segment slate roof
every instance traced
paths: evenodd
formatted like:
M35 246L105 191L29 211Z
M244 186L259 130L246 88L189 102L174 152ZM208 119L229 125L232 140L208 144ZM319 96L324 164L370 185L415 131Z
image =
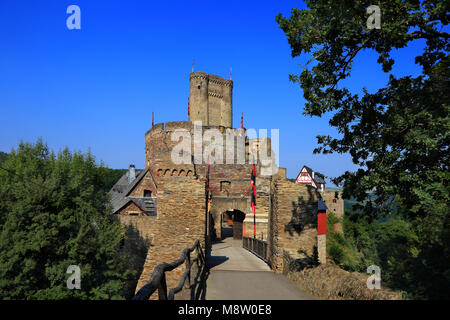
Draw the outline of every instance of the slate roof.
M144 170L136 170L136 178L128 185L128 171L121 177L111 189L109 193L111 197L111 204L113 208L113 213L115 213L126 205L132 200L138 207L149 215L156 215L156 198L150 197L133 197L127 196L133 189L142 179L148 171L148 169Z
M318 209L319 211L323 210L327 210L328 209L325 203L322 199L319 199L318 202Z

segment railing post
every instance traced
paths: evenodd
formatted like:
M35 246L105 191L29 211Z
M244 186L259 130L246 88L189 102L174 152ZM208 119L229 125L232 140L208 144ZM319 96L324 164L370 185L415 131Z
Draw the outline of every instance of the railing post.
M158 292L158 296L159 300L167 300L167 286L165 272L163 272L160 283L159 282Z
M266 262L268 260L267 257L268 259L267 254L267 250L268 246L266 242L264 245L264 258Z
M189 251L186 257L185 267L187 271L187 284L185 280L184 288L190 288L191 286L191 264L190 253Z
M258 249L257 253L258 251L258 256L262 257L261 256L261 244L259 240L257 240L257 251Z
M197 248L197 258L198 256L197 263L199 270L204 263L201 249L200 244Z

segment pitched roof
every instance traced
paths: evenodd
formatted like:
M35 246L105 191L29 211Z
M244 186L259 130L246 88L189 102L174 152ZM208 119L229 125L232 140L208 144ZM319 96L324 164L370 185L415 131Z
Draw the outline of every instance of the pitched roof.
M157 199L154 197L126 197L132 201L148 215L156 215L156 209Z
M324 176L320 173L319 172L315 172L314 181L315 179L316 183L326 184L325 183Z
M109 193L111 197L111 204L113 208L113 213L115 213L126 205L132 200L138 207L149 215L156 215L156 198L148 197L132 197L128 196L129 194L134 188L142 179L148 171L148 169L143 170L136 170L136 177L129 185L128 180L128 171L121 177L111 189Z
M300 172L305 168L311 178L314 171L314 179L313 179L316 184L324 184L326 183L324 179L324 175L316 171L315 173L314 170L309 167L305 165L304 165ZM297 180L300 173L299 174L296 180Z

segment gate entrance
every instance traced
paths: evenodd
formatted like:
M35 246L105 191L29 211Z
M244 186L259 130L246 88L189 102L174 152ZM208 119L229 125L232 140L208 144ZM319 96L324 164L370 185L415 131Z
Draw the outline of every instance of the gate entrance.
M238 210L234 210L233 219L233 238L236 239L242 239L243 227L243 222L245 218L245 214L242 212Z
M221 225L221 231L222 239L229 237L233 237L233 239L242 239L243 231L243 222L245 218L245 214L242 211L234 209L235 210L228 210L222 214Z
M211 202L210 213L214 222L210 226L211 232L217 235L218 240L227 238L228 237L232 237L236 239L242 239L243 233L243 222L245 218L245 212L249 210L249 199L245 197L212 196Z

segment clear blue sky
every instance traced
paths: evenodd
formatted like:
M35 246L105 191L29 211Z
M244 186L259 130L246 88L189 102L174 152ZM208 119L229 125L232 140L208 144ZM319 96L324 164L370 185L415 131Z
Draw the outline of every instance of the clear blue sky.
M65 147L86 152L89 148L98 160L103 160L110 168L126 168L131 162L141 169L144 165L144 135L151 125L151 113L155 112L155 122L187 120L187 102L192 58L195 57L195 69L228 78L231 66L233 71L233 120L235 128L239 126L241 113L244 112L244 125L248 128L280 128L280 167L286 167L288 177L295 177L304 163L328 176L336 176L347 170L356 169L348 155L313 155L317 134L337 134L328 124L328 118L311 118L302 115L304 100L299 86L288 81L289 73L299 73L307 57L292 59L286 37L275 21L276 14L289 15L292 7L305 8L302 1L141 1L45 0L37 1L1 0L0 5L0 151L8 152L22 140L33 142L41 136L53 150L59 150ZM373 91L387 83L388 75L384 74L376 62L377 55L366 51L355 62L351 79L344 83L356 93L364 86ZM399 59L394 66L394 74L401 75L419 72L413 60L424 44L420 43L393 54ZM66 7L76 3L81 9L81 30L68 30L66 26Z

